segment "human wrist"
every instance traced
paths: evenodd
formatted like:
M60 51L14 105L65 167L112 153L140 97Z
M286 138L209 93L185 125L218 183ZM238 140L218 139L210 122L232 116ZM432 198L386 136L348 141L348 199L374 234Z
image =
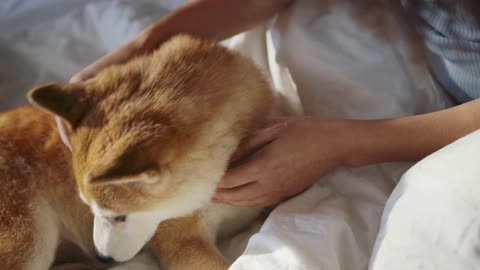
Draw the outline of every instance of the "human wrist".
M375 127L371 121L352 120L339 120L335 123L338 134L336 138L337 143L335 145L338 155L337 159L340 166L353 167L361 167L375 163L377 150L380 144L379 139L374 133L376 132Z
M313 128L313 141L318 142L313 144L315 148L314 152L324 155L326 146L328 145L328 159L332 164L333 167L344 166L352 166L357 163L354 152L358 151L358 147L355 143L354 122L349 120L327 120L311 118L306 118L307 121L311 121L311 123L307 123L308 129ZM320 156L318 161L321 162L326 157Z
M346 155L343 160L343 165L350 167L360 167L384 162L403 161L416 160L417 156L417 152L421 152L424 145L415 125L411 125L407 119L401 118L398 119L368 120L352 120L346 121L344 132L344 139L346 142L344 147Z

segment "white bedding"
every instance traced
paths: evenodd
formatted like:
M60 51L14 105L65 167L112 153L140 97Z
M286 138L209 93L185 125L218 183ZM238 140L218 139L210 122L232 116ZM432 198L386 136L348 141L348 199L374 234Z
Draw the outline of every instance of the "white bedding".
M294 106L308 114L332 118L372 119L402 116L432 111L451 106L450 101L435 86L429 77L421 58L412 55L401 21L396 16L387 16L390 38L396 39L395 44L379 38L358 23L352 13L353 3L345 0L327 1L300 0L288 11L278 17L266 34L259 29L224 43L252 56L271 77L276 88L288 95ZM392 162L358 169L340 168L324 177L310 189L276 208L258 233L251 238L244 253L230 269L303 269L354 270L367 269L370 261L372 269L415 269L407 267L390 268L391 262L411 266L408 255L392 262L392 240L406 232L394 223L383 229L375 249L377 253L372 257L372 251L380 226L380 220L384 206L393 188L402 175L412 164ZM122 0L101 1L77 0L5 0L0 3L0 86L0 109L12 108L25 102L24 94L33 86L54 80L65 81L84 66L132 37L151 21L163 15L182 1ZM396 199L391 200L388 209L394 209L394 217L401 220L404 212L395 209ZM401 198L408 190L408 186L402 185L402 190L396 192L395 198ZM391 223L389 212L385 212L382 224ZM419 197L408 197L413 206ZM130 265L127 269L141 269L136 265ZM424 246L422 252L429 252L429 246ZM407 208L409 215L417 212ZM425 207L436 207L428 203ZM438 210L439 217L444 212Z
M478 166L478 154L480 150L480 131L476 131L431 155L417 164L406 173L388 200L382 220L382 226L375 245L375 255L371 260L370 270L401 270L405 269L422 270L469 270L480 269L480 166Z

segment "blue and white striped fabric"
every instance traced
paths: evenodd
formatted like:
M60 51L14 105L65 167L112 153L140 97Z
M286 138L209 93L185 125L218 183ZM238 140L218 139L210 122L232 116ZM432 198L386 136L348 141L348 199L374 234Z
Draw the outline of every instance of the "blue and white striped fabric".
M433 76L438 82L457 102L463 103L480 97L480 5L474 2L479 0L461 0L453 1L431 0L403 0L403 3L408 13L412 14L417 20L417 26L424 39L428 51L430 63L430 68Z

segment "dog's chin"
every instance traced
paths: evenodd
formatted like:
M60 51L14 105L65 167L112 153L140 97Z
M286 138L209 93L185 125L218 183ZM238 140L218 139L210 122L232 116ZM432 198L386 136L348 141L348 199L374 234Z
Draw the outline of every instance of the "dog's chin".
M111 263L120 263L128 261L132 259L139 253L142 251L145 245L142 245L140 248L134 249L129 245L123 245L123 247L128 248L129 249L122 250L122 246L121 246L117 246L117 250L106 251L102 251L100 248L99 250L96 246L96 256L99 261L103 262L108 261Z
M144 213L130 213L124 222L119 223L111 222L100 216L95 215L93 233L94 243L97 253L100 257L111 258L117 262L121 262L128 261L141 251L144 246L148 243L155 233L159 223L158 218L151 214L143 212Z

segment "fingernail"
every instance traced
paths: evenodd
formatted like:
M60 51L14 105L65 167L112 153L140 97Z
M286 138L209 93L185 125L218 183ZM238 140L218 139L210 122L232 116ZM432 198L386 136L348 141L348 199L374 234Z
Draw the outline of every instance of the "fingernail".
M277 123L271 126L264 129L266 131L273 131L284 128L285 127L288 125L287 121L283 121L279 123Z
M278 123L273 125L257 129L251 130L249 133L254 136L254 135L258 135L267 133L275 133L284 128L287 125L284 123Z

